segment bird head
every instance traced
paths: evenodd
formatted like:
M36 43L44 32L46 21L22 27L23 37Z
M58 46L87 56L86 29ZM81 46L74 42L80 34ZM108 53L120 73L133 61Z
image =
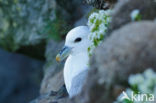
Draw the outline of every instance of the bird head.
M56 57L56 61L61 61L63 60L70 55L75 55L80 53L87 52L88 47L91 45L91 40L90 42L88 35L89 37L90 32L88 27L86 26L81 26L77 27L73 29L70 31L69 32L66 37L65 44L61 51L60 51Z

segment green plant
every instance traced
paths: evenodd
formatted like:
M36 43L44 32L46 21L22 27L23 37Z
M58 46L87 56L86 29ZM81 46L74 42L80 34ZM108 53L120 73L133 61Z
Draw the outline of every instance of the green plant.
M94 48L98 46L104 38L106 36L109 24L110 24L111 18L111 10L103 11L105 10L100 10L95 12L94 12L90 15L88 21L88 25L91 33L89 37L89 38L92 42L92 44L88 49L89 54L91 55L93 50L94 50Z

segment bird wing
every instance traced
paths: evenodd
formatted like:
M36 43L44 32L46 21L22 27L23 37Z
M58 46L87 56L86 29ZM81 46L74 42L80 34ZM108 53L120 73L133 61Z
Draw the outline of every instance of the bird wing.
M81 90L86 79L86 77L88 74L88 70L84 70L86 71L83 71L76 76L72 79L71 87L69 92L69 96L72 97L76 95L81 92Z

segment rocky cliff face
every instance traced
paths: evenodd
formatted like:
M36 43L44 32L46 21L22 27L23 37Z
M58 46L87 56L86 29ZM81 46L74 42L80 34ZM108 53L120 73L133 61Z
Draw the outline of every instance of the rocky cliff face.
M114 6L113 10L112 21L110 25L109 31L108 33L109 35L103 42L95 51L91 58L90 65L90 69L87 80L83 88L83 92L71 99L65 97L60 99L56 97L55 93L52 91L58 90L59 88L63 83L62 75L62 71L52 76L52 72L45 72L45 77L43 80L41 91L41 96L32 102L37 103L113 103L117 97L128 85L127 81L130 74L140 73L149 67L156 68L156 63L155 65L156 59L156 21L154 20L156 17L155 13L156 9L156 2L153 0L118 0L116 4L112 0L101 0L105 4L106 1ZM130 14L135 10L139 10L141 16L139 20L134 21ZM55 66L47 71L57 71ZM87 0L87 3L92 2L88 4L94 4L94 0ZM59 83L55 81L59 79ZM152 70L156 71L156 69ZM104 9L106 8L101 8ZM63 67L58 67L61 68Z

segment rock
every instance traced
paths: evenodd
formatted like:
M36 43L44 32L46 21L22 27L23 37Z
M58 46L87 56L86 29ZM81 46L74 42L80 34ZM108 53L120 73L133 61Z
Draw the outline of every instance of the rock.
M115 6L113 10L112 19L112 23L110 24L110 28L109 32L111 32L116 29L117 29L130 22L132 22L131 18L130 14L131 16L132 11L137 9L138 10L141 12L139 13L141 16L141 20L154 20L156 17L156 12L155 14L156 8L156 2L153 0L118 0L118 1Z
M47 0L43 1L43 0L35 2L37 1L35 0L28 0L24 2L20 1L10 1L6 0L8 1L1 1L0 16L1 24L0 28L2 29L1 34L4 35L0 37L0 46L6 49L6 50L13 51L14 51L21 47L19 46L28 45L34 45L39 43L44 39L46 38L45 31L43 34L44 27L46 26L46 22L45 19L51 20L54 16L52 15L54 11L54 6L49 4L53 4L56 2L53 0L54 1ZM5 5L9 5L10 6L5 6ZM8 22L11 21L13 22Z
M53 92L53 91L45 93L46 94L41 94L38 98L30 102L31 103L51 103L66 102L68 100L67 97L68 96L65 86L61 87L63 88L59 88L61 89L57 92Z
M39 87L40 82L42 77L42 72L43 62L38 60L33 59L19 54L14 53L10 53L0 49L0 88L0 103L27 103L38 95Z
M46 50L46 51L45 55L47 60L45 61L47 61L44 67L44 77L42 81L40 92L42 94L49 93L47 92L54 91L58 91L63 84L64 84L63 73L63 64L65 63L57 63L55 59L57 54L61 48L62 48L64 43L63 42L59 43L52 40L50 40L47 45Z
M116 0L85 0L86 3L90 5L93 5L95 8L100 9L105 9L103 10L108 9L112 7L113 7L113 5L118 1Z
M144 69L151 67L155 68L155 61L156 55L155 50L156 42L155 44L156 37L155 32L156 34L156 22L150 21L144 21L140 22L136 22L126 25L120 29L113 32L110 37L106 39L102 45L96 49L96 51L95 56L92 58L91 65L92 63L91 67L96 68L100 68L97 70L101 70L103 71L102 73L105 79L108 78L107 83L115 82L115 81L119 82L115 79L123 80L121 81L127 80L128 76L132 73L136 73L144 71ZM110 76L115 76L114 81L112 81L112 79L113 77ZM104 69L107 68L109 69Z
M91 60L91 68L85 85L84 86L83 90L79 95L75 97L70 100L68 99L66 103L111 103L115 101L116 97L127 85L128 78L130 74L140 73L142 72L149 67L156 68L156 63L155 65L156 59L156 22L148 21L141 21L143 22L139 22L131 23L113 32L110 37L109 37L103 42L101 46L97 48ZM58 103L62 103L64 102L60 102ZM153 70L156 71L156 69Z
M15 51L16 53L23 54L30 57L43 61L45 60L45 56L44 55L45 51L46 41L42 41L41 43L33 45L22 46L21 45L19 49Z
M58 91L60 88L64 83L63 75L63 71L62 70L57 73L58 72L53 72L57 70L49 71L51 70L47 70L44 77L41 87L40 93L43 94L44 93L48 93L50 91ZM58 69L58 67L53 67L54 69Z
M54 103L59 100L61 100L58 98L65 97L67 94L65 86L63 89L62 87L64 84L63 72L63 68L64 62L60 63L57 63L55 59L57 54L61 49L63 46L64 42L56 42L53 40L49 40L46 47L45 58L46 56L46 62L44 66L44 76L42 80L40 91L40 95L35 99L30 101L32 102L29 103Z
M79 8L79 11L81 11L83 16L79 19L76 21L75 20L74 27L85 25L86 25L88 21L88 17L87 19L88 15L93 8L85 5L82 5L80 10Z

